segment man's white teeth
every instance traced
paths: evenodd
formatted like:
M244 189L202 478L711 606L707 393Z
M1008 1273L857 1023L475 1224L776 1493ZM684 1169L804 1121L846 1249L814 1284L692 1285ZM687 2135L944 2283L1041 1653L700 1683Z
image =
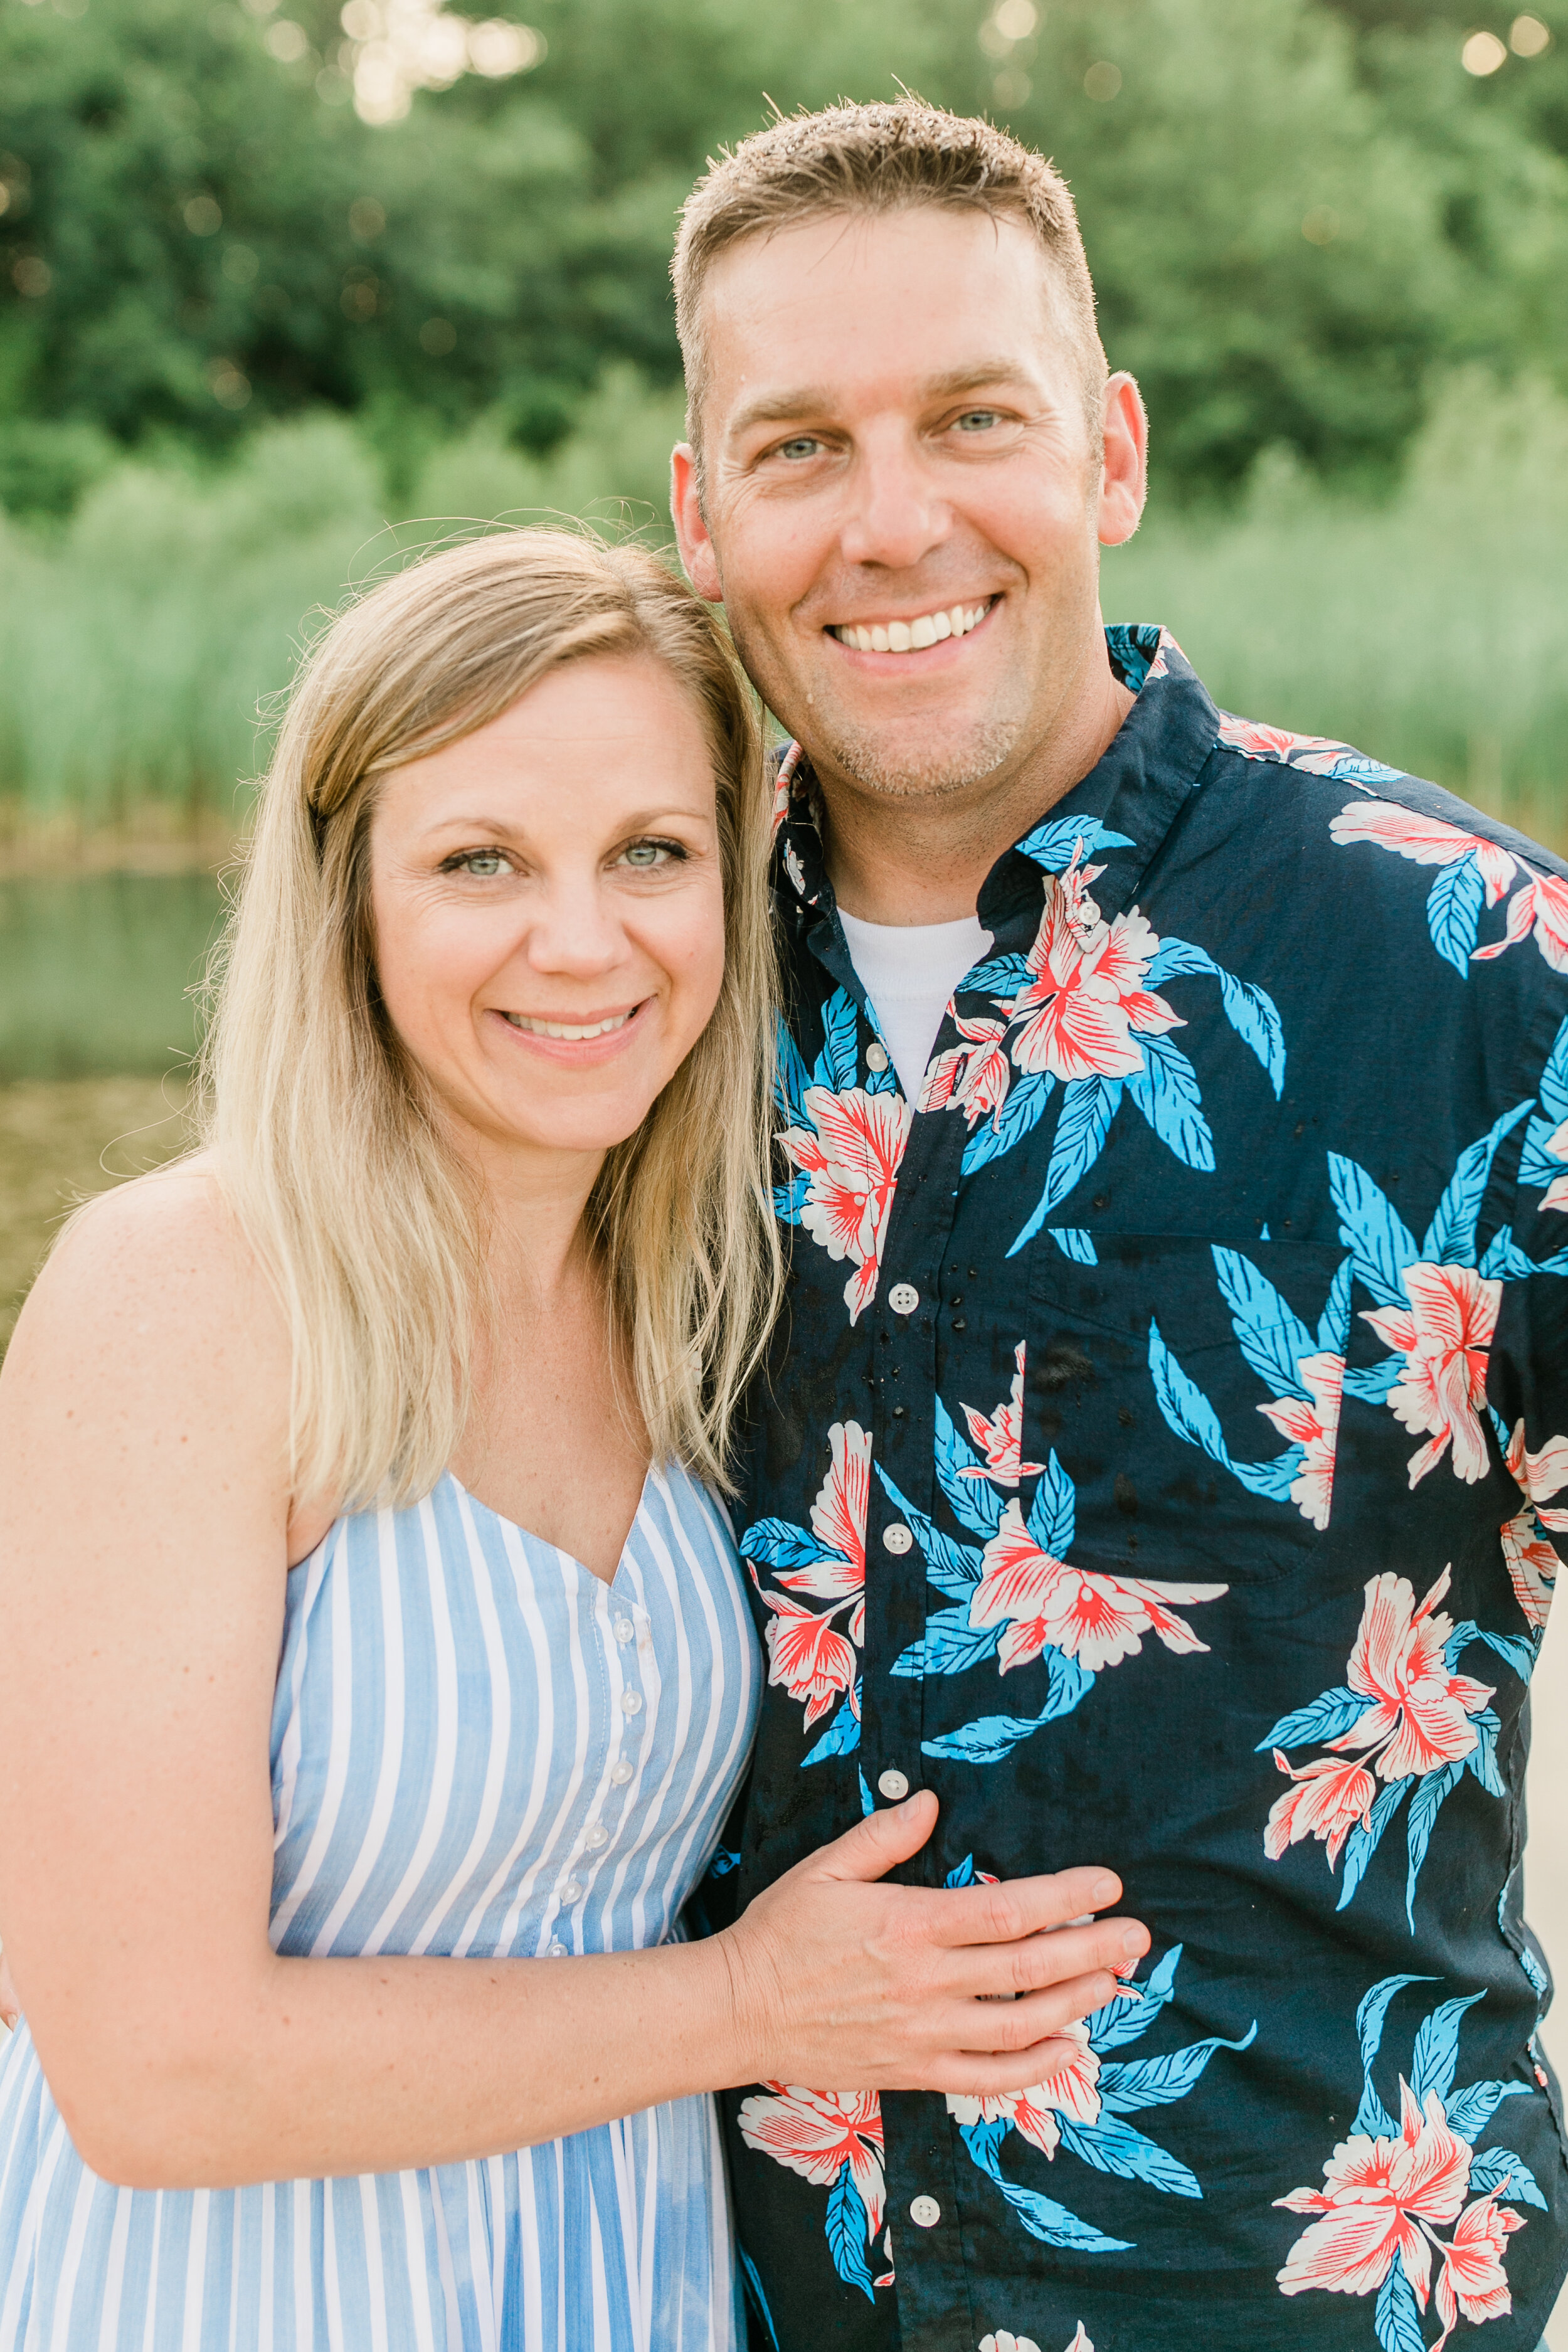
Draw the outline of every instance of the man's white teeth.
M631 1016L628 1012L593 1024L575 1024L542 1020L510 1013L503 1015L510 1024L528 1033L551 1038L576 1042L587 1041L618 1031Z
M991 609L989 601L970 607L960 605L920 616L909 623L899 621L868 626L847 625L835 626L831 633L856 650L900 653L925 649L947 638L962 636L973 629Z

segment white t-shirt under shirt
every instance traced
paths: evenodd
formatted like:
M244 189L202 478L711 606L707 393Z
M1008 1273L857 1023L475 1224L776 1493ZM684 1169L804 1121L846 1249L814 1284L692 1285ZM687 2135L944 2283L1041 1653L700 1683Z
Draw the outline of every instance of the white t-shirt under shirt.
M854 966L869 999L905 1095L912 1106L917 1105L925 1071L948 1002L966 972L989 953L994 939L974 916L935 925L892 926L866 922L839 910Z

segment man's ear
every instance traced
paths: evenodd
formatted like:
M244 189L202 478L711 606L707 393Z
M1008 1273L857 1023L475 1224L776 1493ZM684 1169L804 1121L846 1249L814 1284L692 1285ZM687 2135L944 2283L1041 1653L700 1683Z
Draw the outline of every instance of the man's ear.
M722 588L717 557L701 509L694 452L689 443L676 445L671 458L671 511L679 549L688 577L699 595L712 604L722 601Z
M1133 536L1143 511L1147 488L1147 416L1138 385L1131 375L1120 372L1110 378L1106 387L1104 447L1098 520L1098 538L1103 546L1121 545Z

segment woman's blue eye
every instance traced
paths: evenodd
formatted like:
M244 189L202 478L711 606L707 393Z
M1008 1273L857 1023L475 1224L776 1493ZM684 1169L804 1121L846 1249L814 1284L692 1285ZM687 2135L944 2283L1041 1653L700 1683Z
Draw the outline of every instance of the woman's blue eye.
M631 845L624 853L626 863L639 870L652 870L673 855L678 855L672 845L653 841L642 841Z
M449 863L448 870L465 872L478 878L491 878L508 870L505 856L498 849L483 849L463 854Z

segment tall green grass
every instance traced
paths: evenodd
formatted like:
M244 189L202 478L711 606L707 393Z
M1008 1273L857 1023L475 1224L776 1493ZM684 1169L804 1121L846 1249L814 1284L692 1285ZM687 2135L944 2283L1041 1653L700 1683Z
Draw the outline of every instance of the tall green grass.
M1568 402L1538 383L1507 391L1471 375L1451 382L1392 498L1375 506L1331 496L1283 460L1263 462L1240 510L1223 518L1152 516L1131 544L1106 557L1103 592L1109 617L1165 620L1222 706L1253 718L1349 741L1406 770L1433 778L1561 848L1568 848Z
M264 719L323 609L406 552L470 521L586 512L664 532L668 451L680 426L679 404L623 373L610 378L550 460L529 461L484 426L429 458L405 512L390 518L374 454L346 421L323 415L259 433L226 474L128 463L100 482L68 522L51 532L0 523L0 826L29 835L150 824L193 831L234 823L265 749ZM1454 787L1561 845L1568 836L1568 403L1537 384L1507 390L1468 377L1449 385L1393 496L1376 507L1335 497L1281 461L1261 464L1242 506L1225 514L1155 511L1131 547L1107 556L1104 595L1110 617L1165 620L1226 708L1342 740Z
M246 785L265 756L268 715L321 619L349 593L430 542L503 515L527 522L584 514L610 527L668 530L668 451L680 432L680 401L649 396L632 373L616 373L585 405L576 433L546 460L531 462L485 425L432 456L406 508L389 509L373 452L345 420L323 415L258 433L230 471L201 474L176 463L122 466L95 486L66 526L47 531L0 519L0 836L114 828L195 830L242 817Z

